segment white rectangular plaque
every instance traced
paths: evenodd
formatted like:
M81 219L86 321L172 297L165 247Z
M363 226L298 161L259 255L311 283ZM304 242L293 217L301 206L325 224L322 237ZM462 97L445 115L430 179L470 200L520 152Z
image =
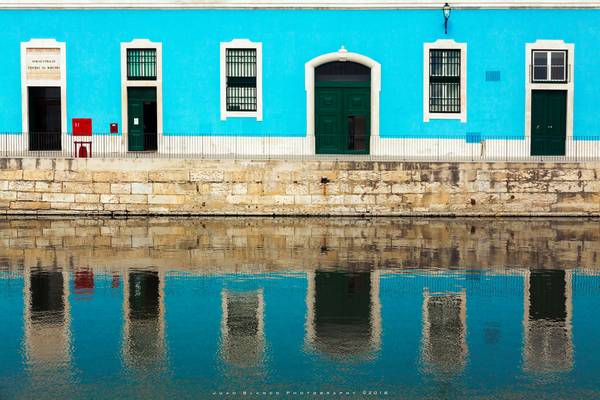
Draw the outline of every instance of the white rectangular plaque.
M61 80L61 56L59 48L27 48L26 53L26 74L27 80Z

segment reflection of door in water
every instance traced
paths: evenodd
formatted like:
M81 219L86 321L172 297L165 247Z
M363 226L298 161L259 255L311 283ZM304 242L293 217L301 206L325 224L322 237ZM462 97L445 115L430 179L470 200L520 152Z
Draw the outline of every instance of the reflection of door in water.
M163 316L161 312L161 284L158 272L152 271L129 271L128 276L127 292L126 324L124 345L128 362L140 368L147 368L158 365L163 356Z
M562 270L531 270L525 286L525 318L524 368L537 371L565 371L571 369L573 364L573 350L571 317L572 319L572 300L571 277L569 272Z
M157 117L156 88L150 87L132 87L128 89L128 142L130 151L146 151L157 150Z
M369 154L370 122L370 68L359 64L350 62L333 62L324 64L316 68L315 109L315 130L316 154Z
M556 156L565 155L566 127L566 114L567 92L558 90L533 90L532 95L531 124L531 155L537 156L548 155L554 155Z
M315 275L315 312L314 319L316 343L316 347L321 351L332 356L341 356L356 355L370 351L372 336L371 293L372 287L371 276L369 272L348 273L317 271Z
M60 87L28 87L28 109L29 139L29 150L61 150L61 102Z

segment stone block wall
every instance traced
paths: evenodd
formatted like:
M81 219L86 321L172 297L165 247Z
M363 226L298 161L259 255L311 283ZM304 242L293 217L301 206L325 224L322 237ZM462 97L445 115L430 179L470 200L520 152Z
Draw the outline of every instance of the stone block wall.
M170 159L59 159L24 158L20 159L0 159L0 214L79 214L130 215L186 214L201 215L406 215L584 215L600 215L600 162L581 163L425 162L336 161L332 160L194 160Z

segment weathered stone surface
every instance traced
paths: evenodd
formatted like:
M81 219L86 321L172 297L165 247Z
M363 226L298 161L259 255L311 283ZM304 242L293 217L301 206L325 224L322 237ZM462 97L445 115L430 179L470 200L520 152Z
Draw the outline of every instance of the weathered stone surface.
M149 195L148 198L148 203L151 204L182 204L183 202L184 196L174 195Z
M97 194L76 194L75 197L75 202L78 203L94 203L99 204L100 202L100 196Z
M31 181L13 181L9 182L9 190L18 191L16 192L29 191L34 191L35 189L35 182Z
M43 193L42 198L43 201L48 202L67 202L71 203L75 201L75 195L73 194L59 193Z
M5 213L44 213L187 214L354 214L393 215L430 214L473 215L600 214L600 163L460 163L311 160L210 160L86 159L61 160L41 159L0 159L0 212Z
M39 182L35 182L35 191L38 192L62 192L63 188L63 183L61 182L55 182L37 181Z
M23 171L21 170L0 170L0 180L6 180L11 181L18 180L23 178Z
M15 201L10 203L10 208L14 210L46 210L50 208L50 203L45 202L27 201Z
M190 172L186 170L180 171L150 171L148 174L148 179L152 182L188 182L190 179Z
M193 194L197 193L197 186L193 183L188 182L186 183L152 183L152 194Z
M28 201L41 201L42 199L42 193L30 192L17 192L17 200Z
M17 198L17 193L21 193L20 192L14 191L0 191L0 201L12 200L16 200Z
M43 180L47 181L52 180L54 175L54 171L52 170L37 170L39 169L27 170L27 169L23 171L23 179L26 180Z
M190 181L195 182L223 182L224 178L224 172L217 170L192 170L190 173Z
M144 194L137 194L133 195L118 195L119 203L124 204L147 204L148 202L148 196Z
M130 194L131 192L131 184L127 183L111 183L110 186L112 195L113 194Z
M119 199L118 195L106 194L101 194L100 197L100 202L103 203L108 203L115 204L119 202Z
M152 194L152 184L150 183L132 183L131 186L131 193L134 194Z

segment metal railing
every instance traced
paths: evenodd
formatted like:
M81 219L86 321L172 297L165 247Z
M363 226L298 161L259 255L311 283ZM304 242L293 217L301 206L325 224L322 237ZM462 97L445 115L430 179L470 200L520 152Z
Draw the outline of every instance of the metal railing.
M374 137L359 142L364 144L356 148L356 140L352 141L345 138L325 141L304 136L260 136L169 134L150 134L136 137L118 134L96 133L91 136L75 136L55 132L43 133L14 133L0 133L0 158L27 157L74 158L81 157L104 158L176 158L199 159L311 159L405 161L490 161L579 162L600 160L600 136L586 136L557 141L532 141L530 137L499 136L495 137L470 134L465 137L410 138Z

